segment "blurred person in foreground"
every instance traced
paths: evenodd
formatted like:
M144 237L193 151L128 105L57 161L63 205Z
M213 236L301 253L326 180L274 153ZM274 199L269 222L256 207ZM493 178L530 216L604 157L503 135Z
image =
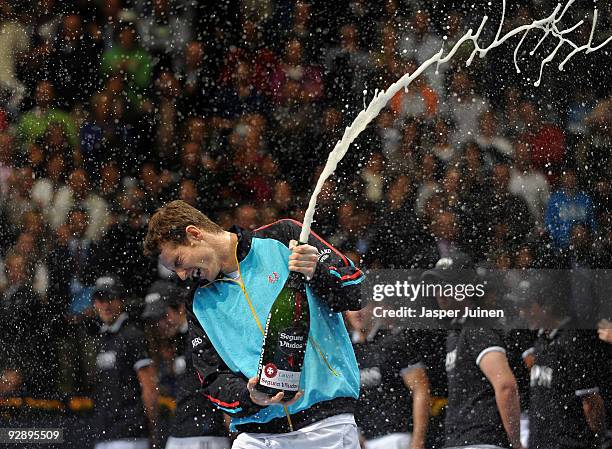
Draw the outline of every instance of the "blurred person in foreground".
M359 393L359 374L354 353L340 312L360 309L359 283L364 279L364 274L342 254L311 232L307 244L297 245L302 224L292 220L281 220L251 232L234 226L227 232L196 209L181 201L173 201L160 208L151 218L144 248L148 255L159 256L162 264L183 279L191 278L200 284L195 293L193 310L204 331L201 336L204 356L193 359L201 379L204 396L232 417L230 430L241 432L233 444L234 449L274 448L309 449L317 447L355 449L359 447L357 430L353 414ZM305 358L300 392L289 401L283 401L283 391L271 397L257 390L257 370L264 332L263 324L290 271L303 273L310 310L310 336Z
M560 182L559 188L551 194L546 210L544 219L546 228L552 239L555 246L561 248L567 248L570 243L572 230L573 226L577 224L583 224L589 228L591 232L596 232L596 218L592 199L589 194L580 190L577 181L576 172L573 167L568 167L563 171Z
M191 311L191 291L180 288L169 281L158 280L152 285L149 293L145 298L145 308L142 318L153 321L162 338L169 340L175 352L172 365L173 374L176 380L175 398L176 408L165 449L227 449L231 446L224 423L223 413L198 393L200 382L191 357L203 357L201 333L203 333Z
M531 327L540 329L534 345L530 379L529 428L529 449L596 449L601 447L605 430L604 404L601 393L602 382L610 382L604 376L609 377L609 361L593 330L579 329L576 320L571 318L571 307L567 299L560 293L559 282L550 275L540 273L538 277L532 278L527 292L528 306L526 316Z
M128 315L124 310L125 290L116 277L106 276L97 279L93 296L94 308L102 323L96 343L95 363L96 367L96 379L94 387L94 422L98 431L96 449L147 449L155 446L154 440L149 440L148 436L154 436L156 431L158 389L156 375L148 350L144 333L128 320Z
M351 338L360 369L361 393L356 415L356 420L365 440L364 445L365 449L424 449L430 406L429 381L420 351L421 347L417 332L405 330L394 333L383 324L382 320L373 318L371 306L358 311L345 312L347 319L352 329Z
M6 254L5 265L7 288L0 297L0 316L2 320L0 331L0 427L23 428L64 428L64 442L60 445L50 444L47 449L72 448L75 440L72 430L73 418L64 412L65 389L63 367L66 356L62 347L62 337L66 329L63 317L68 304L49 290L45 296L36 293L33 282L36 257L28 233L22 233L16 245Z
M607 431L604 437L604 441L602 449L608 449L612 448L612 380L609 375L608 378L604 380L602 387L602 396L605 402ZM607 356L605 359L607 362L602 371L604 373L608 373L612 372L612 321L608 319L602 319L598 324L598 335L600 340L607 343L606 348Z
M445 419L446 449L475 449L522 448L520 440L520 407L517 383L508 361L505 337L496 324L488 319L461 316L464 309L476 307L471 298L460 298L456 296L438 295L436 299L440 309L447 311L454 310L460 311L459 317L445 322L449 329L446 342L446 368L448 383L448 406ZM470 262L464 255L458 254L451 258L441 258L435 268L424 273L423 281L433 284L450 285L470 283L476 283L474 274L470 268Z

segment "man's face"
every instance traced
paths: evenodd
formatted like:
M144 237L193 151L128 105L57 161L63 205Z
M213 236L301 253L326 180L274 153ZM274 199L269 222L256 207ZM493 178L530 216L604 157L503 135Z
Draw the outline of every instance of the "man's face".
M123 310L123 301L117 298L109 300L105 299L95 298L94 301L94 305L96 312L102 321L104 323L108 325L114 323L119 316Z
M547 319L546 321L547 315L543 308L539 305L533 302L532 302L526 307L521 307L521 317L527 321L530 330L534 330L544 328L546 325Z
M6 259L6 268L7 278L10 284L19 285L25 281L26 277L26 273L25 266L27 262L23 256L19 254L15 254Z
M171 338L175 336L179 331L181 324L181 315L178 311L171 307L167 307L167 313L163 317L159 319L158 323L160 334L167 338Z
M164 267L176 273L180 279L185 280L189 278L196 280L205 279L212 282L218 275L221 270L221 266L219 255L207 244L198 236L194 236L188 233L187 239L185 244L178 244L171 242L166 242L161 245L160 261Z

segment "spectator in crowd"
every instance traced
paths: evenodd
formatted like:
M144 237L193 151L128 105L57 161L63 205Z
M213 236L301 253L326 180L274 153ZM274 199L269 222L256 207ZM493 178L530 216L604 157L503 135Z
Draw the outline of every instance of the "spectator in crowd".
M15 170L14 163L14 158L16 157L14 149L14 139L9 133L0 133L0 198L4 199L8 193L9 189L9 184L12 174Z
M429 151L422 153L419 162L420 169L419 178L419 186L417 190L417 194L415 200L415 207L418 214L426 214L426 206L429 200L433 197L435 193L439 191L439 181L442 176L443 172L442 166L439 160Z
M55 107L55 91L51 82L47 81L40 81L36 87L36 104L34 108L21 116L18 126L18 131L23 143L28 144L32 143L45 135L52 125L56 124L60 126L75 151L78 147L78 134L76 124L70 115L66 112Z
M553 123L543 121L542 114L533 103L529 101L524 101L520 107L520 117L522 121L524 132L519 136L519 140L528 144L531 151L531 159L534 166L545 174L550 182L555 182L558 176L558 172L565 159L566 151L566 136L562 129L557 125Z
M143 257L141 243L146 231L145 214L143 207L143 191L137 187L132 187L127 189L121 194L119 199L120 215L118 222L106 230L97 245L96 258L94 264L98 273L114 270L118 279L123 283L125 291L129 296L142 298L150 285L157 277L157 266L153 261Z
M125 92L131 105L138 110L142 107L147 97L147 91L150 87L153 62L149 53L139 45L137 31L133 25L126 23L121 26L117 31L112 48L105 51L102 56L101 65L101 74L107 77L119 76L125 79Z
M370 157L361 173L361 177L364 185L364 194L366 201L373 203L377 203L381 201L383 196L384 178L384 156L380 153L373 153L371 157Z
M97 66L101 50L98 45L83 28L83 24L79 15L73 14L63 17L57 35L52 44L49 60L49 71L53 83L57 91L57 102L63 108L71 109L76 104L84 105L98 86L98 79Z
M88 214L86 210L78 208L74 208L69 212L65 230L58 230L59 233L68 231L69 235L66 244L66 258L65 263L69 270L69 277L63 280L69 283L68 287L71 295L71 312L75 314L81 313L89 306L91 298L93 284L95 280L94 269L95 269L96 245L91 239L86 236L87 229L90 223Z
M487 100L479 95L476 91L473 76L465 71L458 71L453 73L447 101L443 103L443 107L440 112L451 116L455 125L455 129L451 141L454 143L462 144L469 140L473 140L478 131L478 125L479 117L486 111L490 109Z
M370 64L373 71L373 75L378 77L383 80L393 82L391 81L401 65L401 63L397 49L398 45L398 29L390 24L382 28L380 40L381 40L381 47L379 51L375 52L372 56Z
M70 190L70 196L66 199L66 203L54 210L51 220L51 224L53 228L57 229L57 227L66 222L67 216L67 212L75 207L84 209L87 213L89 218L86 233L87 238L93 240L98 240L106 228L108 217L108 205L95 191L91 190L89 179L85 170L81 168L77 168L68 176L68 186Z
M419 65L440 51L442 47L442 42L436 34L431 32L430 26L431 20L430 13L424 7L414 12L412 17L410 29L400 37L398 51L403 58L411 59L415 59ZM435 75L432 66L424 73L428 80L428 84L433 85L435 90L440 93L443 93L443 84L442 77Z
M407 117L421 120L425 122L430 122L434 120L439 110L439 97L435 90L428 84L425 77L418 77L409 85L407 90L400 90L393 98L390 103L390 106L398 117L402 119ZM413 73L418 67L416 60L412 59L399 64L398 68L401 73Z
M7 2L3 2L0 12L0 87L8 97L6 103L8 110L14 113L18 111L20 105L26 95L26 87L22 81L17 77L17 66L21 59L30 48L30 43L26 24L21 20L24 14L23 7L16 4L10 4Z
M65 157L62 153L55 153L50 156L46 165L45 175L36 179L32 188L32 198L43 213L47 222L51 223L57 218L56 214L61 216L65 214L70 206L70 200L72 193L70 189L66 184L68 174L70 171L70 167L66 166Z
M573 225L578 224L585 224L593 233L596 229L596 224L592 200L588 194L578 190L575 170L569 166L563 172L560 179L561 187L551 194L545 214L545 225L555 245L560 248L566 248L569 243Z
M286 91L285 87L287 80L291 79L299 84L300 93L305 102L319 101L324 95L322 75L320 69L315 66L304 64L302 46L299 40L293 39L288 42L286 46L283 59L280 61L278 69L272 75L270 82L272 87L271 90L276 103L281 104L286 103Z
M15 400L28 397L30 407L17 414L5 414L6 423L16 427L25 425L39 428L48 426L59 427L66 426L67 421L61 411L61 363L62 357L60 341L63 330L62 319L66 303L50 301L34 291L33 280L34 261L29 255L19 252L26 248L22 245L18 245L7 255L5 268L9 286L0 299L0 309L3 319L3 328L0 332L1 351L0 368L0 395ZM72 441L69 436L65 441Z
M170 0L157 0L143 7L137 22L138 30L143 48L155 59L155 65L165 70L170 69L176 62L180 56L181 51L192 38L192 29L189 25L192 20L193 6L186 2L178 2Z
M432 234L435 240L435 247L431 249L437 257L435 259L452 257L463 252L460 241L460 225L457 221L456 213L448 211L440 211L435 217L431 224Z
M122 185L122 175L119 165L114 161L110 161L102 164L100 169L99 190L101 198L105 200L109 207L109 214L117 211L117 199L119 196ZM109 226L112 226L113 222L112 217L109 221Z
M34 179L32 167L26 166L12 172L9 181L9 191L5 200L5 209L7 213L7 218L10 224L16 227L20 227L25 213L34 209L35 205L32 196L32 191Z
M526 203L522 198L511 193L509 189L510 175L510 168L506 163L496 164L493 169L492 178L492 189L488 204L485 206L494 211L493 220L489 221L489 225L492 231L492 237L495 247L504 246L508 245L513 246L523 243L534 226L534 221Z
M115 159L118 163L122 164L128 161L127 155L136 149L135 129L125 118L125 100L119 96L112 95L106 90L91 97L91 108L90 117L81 125L80 134L81 153L83 159L84 167L91 179L99 179L99 162Z
M498 134L499 126L497 118L492 111L484 111L479 118L479 129L475 139L485 157L486 163L490 166L500 162L508 162L514 156L514 150L510 141L502 135Z
M241 62L247 62L251 65L250 82L256 91L268 99L271 95L270 77L275 71L278 64L278 56L270 47L264 36L264 27L261 22L254 22L251 20L243 20L242 25L242 32L243 38L239 44L235 47L231 47L223 59L223 64L218 80L221 86L226 87L230 85L232 78L237 66Z
M178 130L182 122L182 118L178 106L178 98L181 94L181 86L172 72L166 71L161 73L156 81L156 86L155 111L154 115L155 127L157 131L154 140L156 149L155 153L165 167L174 167L176 164L175 156L177 152L177 140Z
M165 177L162 171L158 170L152 162L147 162L140 167L139 180L141 189L132 189L130 193L136 195L135 201L141 202L143 210L148 214L151 213L158 208L165 198Z
M284 180L278 180L274 186L274 190L272 198L271 205L273 207L275 216L282 218L290 218L294 216L293 206L294 208L293 200L295 197L291 184ZM261 221L268 222L265 219Z
M327 73L326 87L330 91L334 91L334 97L337 98L338 104L353 103L361 98L363 94L362 92L370 75L370 61L368 55L361 47L359 41L359 32L356 24L352 23L343 26L340 30L340 43L337 47L333 47L328 50L325 55L325 65Z
M251 65L246 61L240 61L236 66L235 71L231 73L228 87L219 93L213 108L213 115L232 121L238 118L245 113L262 112L266 111L265 97L256 88L251 82L252 70Z
M191 41L185 45L182 57L175 72L182 83L182 94L179 98L179 109L183 119L192 116L210 115L211 110L211 95L216 87L211 70L209 66L209 55L206 54L204 46L201 42L195 41Z
M289 35L299 40L303 44L304 58L307 63L311 63L320 60L321 53L323 50L320 46L315 32L313 32L313 5L304 1L297 1L292 12L292 23Z
M422 219L415 214L413 205L414 193L414 188L409 177L405 175L400 175L387 182L384 202L378 209L374 224L376 231L375 239L372 245L374 256L372 262L376 261L386 268L426 268L433 262L425 258L427 242L431 243L431 237L428 233ZM400 242L400 247L397 251L393 250L392 242ZM415 245L415 241L420 243Z
M514 151L515 159L515 163L511 170L511 177L509 185L509 191L513 194L522 198L526 203L538 227L543 225L544 212L548 203L549 197L549 186L546 177L540 172L534 169L530 159L529 148L527 144L519 141L515 145Z
M445 119L441 118L435 122L434 128L435 136L431 150L434 155L435 155L442 165L447 166L451 165L457 158L457 154L456 145L451 143L449 125Z

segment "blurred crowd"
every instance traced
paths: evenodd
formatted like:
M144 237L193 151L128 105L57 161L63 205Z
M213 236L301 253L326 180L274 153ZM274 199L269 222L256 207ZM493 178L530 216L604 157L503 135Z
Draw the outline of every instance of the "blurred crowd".
M126 289L127 309L137 322L153 282L171 275L141 253L147 218L164 202L179 198L196 207L227 229L233 223L250 230L286 216L300 220L328 153L376 89L384 89L446 45L447 49L487 14L499 17L498 5L475 7L454 0L434 5L403 0L353 1L252 0L217 2L186 0L46 0L13 2L0 0L0 309L5 326L0 332L1 344L29 347L23 375L0 381L0 393L52 398L75 394L88 396L93 384L87 345L96 319L90 303L96 278L109 273L119 277ZM428 71L395 96L358 139L320 195L313 229L355 260L370 268L430 268L456 250L496 268L612 268L612 75L609 51L575 56L562 73L552 66L546 70L541 88L533 88L540 62L558 43L547 41L533 57L528 54L540 38L533 32L517 55L525 73L517 74L513 62L514 45L507 44L465 67L471 48L465 43L451 63ZM522 0L509 5L506 29L549 14L554 2ZM171 392L171 353L152 336L154 362ZM610 36L612 13L603 7L596 36ZM580 44L589 38L589 20L573 34ZM591 13L576 5L572 19ZM497 28L493 26L484 33L491 40Z

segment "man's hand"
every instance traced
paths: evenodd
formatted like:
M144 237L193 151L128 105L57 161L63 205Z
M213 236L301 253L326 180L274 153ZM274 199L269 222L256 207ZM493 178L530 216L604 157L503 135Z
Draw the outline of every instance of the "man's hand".
M247 384L247 389L249 392L251 400L256 404L263 407L273 405L290 406L299 400L303 396L303 391L299 391L290 401L283 401L284 392L279 392L273 397L259 391L255 387L259 381L259 377L252 377Z
M612 322L605 319L601 319L598 324L598 335L601 340L608 343L612 344Z
M289 259L289 270L299 272L305 275L309 281L314 275L319 255L319 251L316 247L306 244L298 245L297 240L291 240L289 243L289 249L293 251Z

